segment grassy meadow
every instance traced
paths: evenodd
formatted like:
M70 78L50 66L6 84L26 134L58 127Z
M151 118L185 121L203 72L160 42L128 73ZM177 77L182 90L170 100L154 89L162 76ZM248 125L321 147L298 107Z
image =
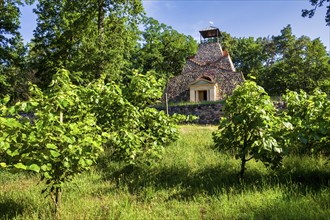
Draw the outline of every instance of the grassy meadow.
M212 146L212 132L218 128L213 126L181 125L180 130L180 139L166 148L163 157L159 162L147 167L132 169L128 168L118 171L120 164L101 158L99 165L92 170L77 177L71 182L64 186L60 219L330 219L330 165L325 158L302 156L292 156L285 158L283 167L276 172L265 167L262 163L252 160L247 163L247 170L243 181L238 181L239 161L229 154L213 151ZM35 174L0 170L0 219L51 219L53 210L51 199L40 193L44 186Z

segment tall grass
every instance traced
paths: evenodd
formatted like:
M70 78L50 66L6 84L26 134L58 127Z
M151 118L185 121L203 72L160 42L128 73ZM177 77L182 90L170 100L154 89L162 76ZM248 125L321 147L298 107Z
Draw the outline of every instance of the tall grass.
M181 136L179 140L166 148L162 159L158 162L149 166L136 168L128 167L118 171L122 165L103 158L99 165L92 170L79 176L64 186L61 214L62 219L330 219L330 192L329 188L330 172L330 166L325 158L320 157L294 156L285 158L283 168L275 172L265 167L261 163L251 160L247 165L246 178L242 181L238 181L239 163L232 155L213 151L212 146L212 132L217 128L213 126L201 126L185 125L180 127ZM50 200L39 193L44 185L38 182L38 176L27 173L16 173L0 170L0 219L52 219L52 205Z

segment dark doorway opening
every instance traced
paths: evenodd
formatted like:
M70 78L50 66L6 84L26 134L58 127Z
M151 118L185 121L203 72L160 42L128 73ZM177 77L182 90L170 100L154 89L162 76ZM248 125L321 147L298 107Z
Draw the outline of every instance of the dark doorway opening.
M202 90L198 91L198 99L200 102L207 101L208 101L207 98L207 90Z

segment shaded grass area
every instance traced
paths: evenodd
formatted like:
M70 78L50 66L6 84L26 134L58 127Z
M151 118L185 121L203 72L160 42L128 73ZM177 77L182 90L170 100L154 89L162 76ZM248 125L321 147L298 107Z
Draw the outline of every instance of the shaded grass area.
M275 172L252 160L247 163L246 178L242 181L238 181L239 163L232 155L213 151L212 146L212 132L217 128L213 126L201 126L185 125L180 127L181 136L178 141L167 147L162 160L148 167L127 167L120 170L121 164L107 161L104 157L98 167L79 176L64 186L61 214L62 219L330 219L330 192L329 188L330 174L330 166L325 158L302 156L304 157L293 156L285 159L283 168ZM37 185L38 180L37 176L24 173L13 173L6 171L0 171L0 219L52 219L52 205L50 199L40 194L43 184Z

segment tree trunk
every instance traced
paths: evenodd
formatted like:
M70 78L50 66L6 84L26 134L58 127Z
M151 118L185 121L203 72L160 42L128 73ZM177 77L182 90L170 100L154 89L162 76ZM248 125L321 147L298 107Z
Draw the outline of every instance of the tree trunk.
M104 0L98 0L98 21L97 19L98 27L98 37L99 43L98 41L99 50L102 54L103 48L103 42L104 28L105 10L105 4ZM96 78L99 78L103 72L103 65L102 60L98 60L96 76Z
M245 157L245 154L241 160L241 169L239 175L239 176L242 180L244 176L245 166L247 161Z
M56 188L55 195L55 213L56 219L60 219L60 214L61 198L61 188Z
M241 159L241 169L239 175L240 179L243 179L245 170L245 165L247 161L246 157L246 153L245 150L247 149L248 135L247 129L245 129L244 141L243 145L242 154L243 152L243 157Z
M98 0L98 28L99 40L103 41L102 40L102 36L104 32L104 18L105 14L104 5L104 0Z

